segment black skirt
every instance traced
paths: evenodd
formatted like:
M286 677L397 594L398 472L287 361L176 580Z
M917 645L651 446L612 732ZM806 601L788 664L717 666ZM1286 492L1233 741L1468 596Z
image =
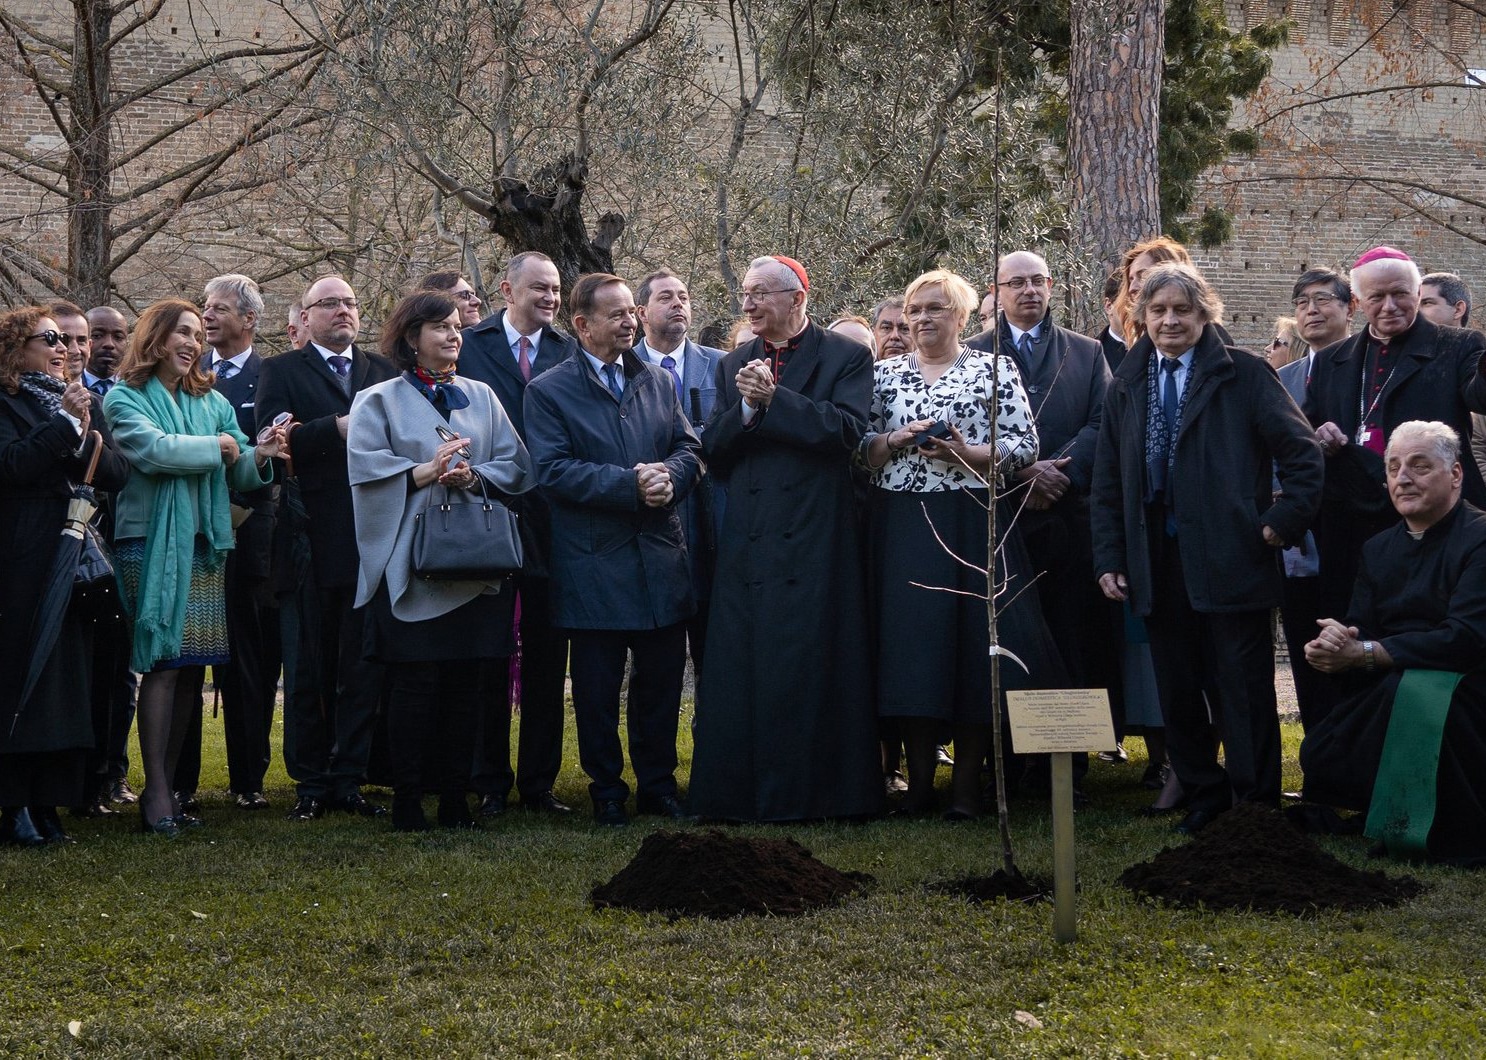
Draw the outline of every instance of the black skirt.
M987 565L988 522L985 490L954 489L920 493L872 489L869 506L869 580L877 680L878 714L887 717L930 718L952 723L989 725L992 718L986 576L956 560L955 556L983 568ZM1011 517L1003 504L996 515L1002 547L996 568L1003 590L997 602L999 643L1024 660L1030 675L1003 657L1000 670L1002 690L1065 686L1063 662L1043 619L1026 552L1017 530L1006 531Z
M450 612L432 619L410 622L395 618L384 579L368 606L365 627L365 658L380 664L508 658L515 650L512 630L515 593L513 582L508 578L497 594L485 593Z

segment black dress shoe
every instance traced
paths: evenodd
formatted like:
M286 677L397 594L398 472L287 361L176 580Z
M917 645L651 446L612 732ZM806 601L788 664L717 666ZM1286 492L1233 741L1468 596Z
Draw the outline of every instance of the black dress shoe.
M1122 745L1117 743L1113 750L1104 751L1098 752L1097 758L1101 761L1109 763L1123 763L1128 762L1128 754L1125 750Z
M936 745L936 766L952 767L955 761L944 744Z
M95 818L114 815L118 812L110 807L106 801L101 800L94 803L71 807L69 811L70 815L77 818Z
M126 779L120 778L111 782L108 789L108 802L133 805L138 802L137 795L132 791Z
M177 804L181 813L194 814L200 810L199 800L195 792L179 792L175 793Z
M205 822L198 816L191 813L183 812L176 815L173 819L179 828L183 830L191 828L197 828L204 827Z
M369 801L358 792L330 801L328 808L355 815L374 818L384 816L389 812L387 807Z
M601 800L594 803L594 821L600 825L618 827L626 826L629 822L623 803L617 800Z
M236 807L243 810L257 810L268 809L270 805L267 799L259 792L251 792L236 795L235 802Z
M572 807L560 801L550 789L531 797L522 796L521 805L526 809L543 812L558 814L568 814L572 812Z
M55 807L31 806L29 812L33 826L44 841L48 843L71 843L75 841L65 830Z
M478 811L478 816L485 818L499 817L505 813L507 805L505 796L493 795L483 796Z
M440 827L449 828L476 829L478 825L471 814L466 796L461 793L457 795L444 795L439 798L437 813L437 820Z
M6 808L0 814L0 845L24 847L39 847L45 845L46 841L39 833L25 807Z
M317 819L324 815L325 809L323 802L318 798L311 796L301 795L285 816L287 820L296 821L305 821Z
M685 820L689 817L682 804L676 796L671 795L656 797L644 797L637 799L637 813L642 814L647 814L665 817L675 820Z
M1214 811L1198 808L1189 811L1185 817L1174 828L1175 832L1185 835L1195 835L1209 825L1219 815Z
M398 795L394 793L391 811L391 819L393 830L404 832L422 832L431 830L431 826L427 820L421 805L421 798L410 794Z

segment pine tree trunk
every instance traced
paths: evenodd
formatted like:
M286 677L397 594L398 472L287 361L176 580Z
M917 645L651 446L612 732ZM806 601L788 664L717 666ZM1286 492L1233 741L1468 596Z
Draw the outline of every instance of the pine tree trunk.
M1159 110L1165 42L1165 0L1078 0L1070 5L1071 29L1069 155L1077 243L1108 271L1131 244L1160 232L1158 152Z

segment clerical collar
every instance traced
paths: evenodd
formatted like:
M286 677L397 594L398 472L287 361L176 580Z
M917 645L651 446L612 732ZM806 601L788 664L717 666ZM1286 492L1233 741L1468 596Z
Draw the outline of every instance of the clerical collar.
M1407 533L1413 540L1417 541L1422 540L1427 532L1427 529L1418 531L1409 530L1405 528Z
M810 326L808 317L801 329L782 344L775 344L766 339L763 339L765 350L770 352L781 351L793 351L799 347L804 335Z

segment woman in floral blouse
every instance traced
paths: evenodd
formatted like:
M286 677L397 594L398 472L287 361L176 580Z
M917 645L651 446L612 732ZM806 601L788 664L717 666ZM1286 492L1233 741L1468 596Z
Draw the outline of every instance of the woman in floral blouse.
M975 289L955 273L937 269L919 277L906 289L905 312L917 352L876 364L874 400L863 455L870 472L869 545L879 716L895 721L906 743L909 787L901 812L922 813L933 810L936 745L952 735L955 747L952 806L946 818L959 821L979 815L981 802L980 769L991 743L992 710L986 604L989 483L1036 460L1038 441L1032 415L1014 361L965 348L959 339L978 302ZM999 641L1028 663L1039 685L1055 684L1061 667L1032 593L1025 593L1031 578L1019 539L1008 525L1014 512L1003 504L998 513L997 601ZM1008 687L1027 687L1029 682L1011 662L1001 668ZM995 438L991 429L991 403L997 408Z

